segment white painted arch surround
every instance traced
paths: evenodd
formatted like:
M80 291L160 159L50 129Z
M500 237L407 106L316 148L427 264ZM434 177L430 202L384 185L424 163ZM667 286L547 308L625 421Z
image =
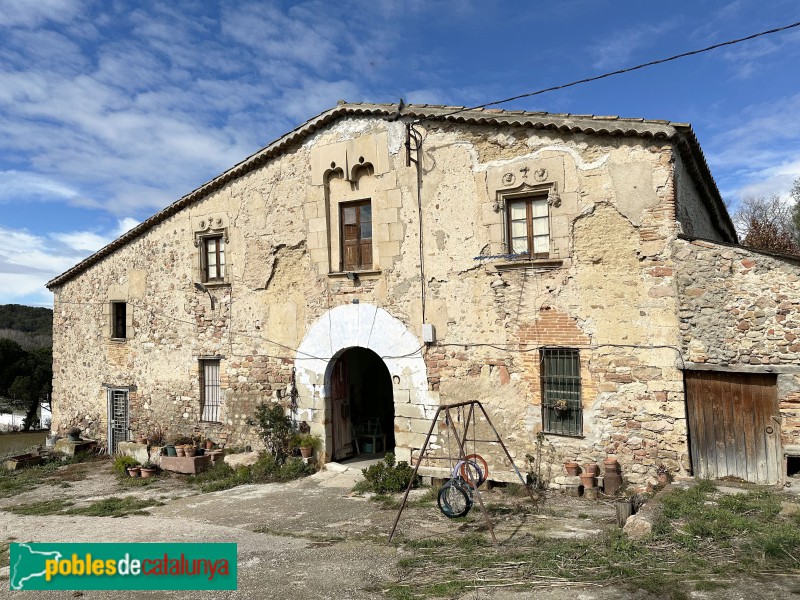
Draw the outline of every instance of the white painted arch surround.
M410 426L403 423L409 419L432 419L438 402L428 390L426 366L421 352L422 342L405 324L385 310L374 305L363 303L343 305L328 310L312 324L296 351L296 383L298 390L298 419L311 423L312 431L324 437L328 448L331 431L330 418L330 372L336 359L347 349L358 347L372 350L383 360L392 376L396 431L410 430ZM400 438L395 452L400 460L409 460L410 448L404 448Z

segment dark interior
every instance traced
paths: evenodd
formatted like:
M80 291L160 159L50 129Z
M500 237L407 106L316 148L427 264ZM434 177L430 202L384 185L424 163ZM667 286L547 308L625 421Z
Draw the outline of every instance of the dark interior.
M392 381L389 371L382 359L374 352L364 348L356 347L346 351L342 357L345 361L348 370L347 379L349 386L351 417L353 423L366 419L375 418L379 420L381 428L386 437L387 450L391 451L395 446L394 433L394 411Z

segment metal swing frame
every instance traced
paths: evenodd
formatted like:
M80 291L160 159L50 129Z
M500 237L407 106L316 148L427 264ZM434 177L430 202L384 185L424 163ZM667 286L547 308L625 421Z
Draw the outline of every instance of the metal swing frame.
M418 471L427 450L432 434L443 412L449 432L451 430L458 445L458 456L455 461L466 460L465 446L468 440L469 429L471 424L475 432L476 406L480 410L495 436L494 440L481 440L473 439L472 442L498 442L513 469L532 501L536 502L536 499L513 460L507 448L485 409L480 401L476 400L467 401L439 406L433 418L428 432L420 452L388 538L387 543L391 542L395 534L402 513L407 503L407 499L413 483L416 479ZM455 426L451 410L469 406L469 410L464 425L463 436L460 436ZM495 547L498 543L491 520L485 508L480 491L476 485L474 491ZM449 447L447 460L452 460Z

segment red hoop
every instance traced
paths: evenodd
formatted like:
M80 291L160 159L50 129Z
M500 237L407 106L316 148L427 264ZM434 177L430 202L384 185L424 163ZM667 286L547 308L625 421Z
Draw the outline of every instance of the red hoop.
M460 469L461 477L471 484L479 486L480 485L489 478L489 469L486 460L481 456L477 454L470 454L464 458L464 462L462 462ZM483 476L483 480L476 483L473 481L468 468L468 462L465 461L472 461L477 462Z

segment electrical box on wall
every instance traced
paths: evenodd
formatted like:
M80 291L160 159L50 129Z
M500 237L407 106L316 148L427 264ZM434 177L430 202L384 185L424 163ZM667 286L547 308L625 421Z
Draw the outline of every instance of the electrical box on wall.
M422 325L422 338L424 343L428 344L436 342L436 337L435 328L433 324L426 324L428 323Z

